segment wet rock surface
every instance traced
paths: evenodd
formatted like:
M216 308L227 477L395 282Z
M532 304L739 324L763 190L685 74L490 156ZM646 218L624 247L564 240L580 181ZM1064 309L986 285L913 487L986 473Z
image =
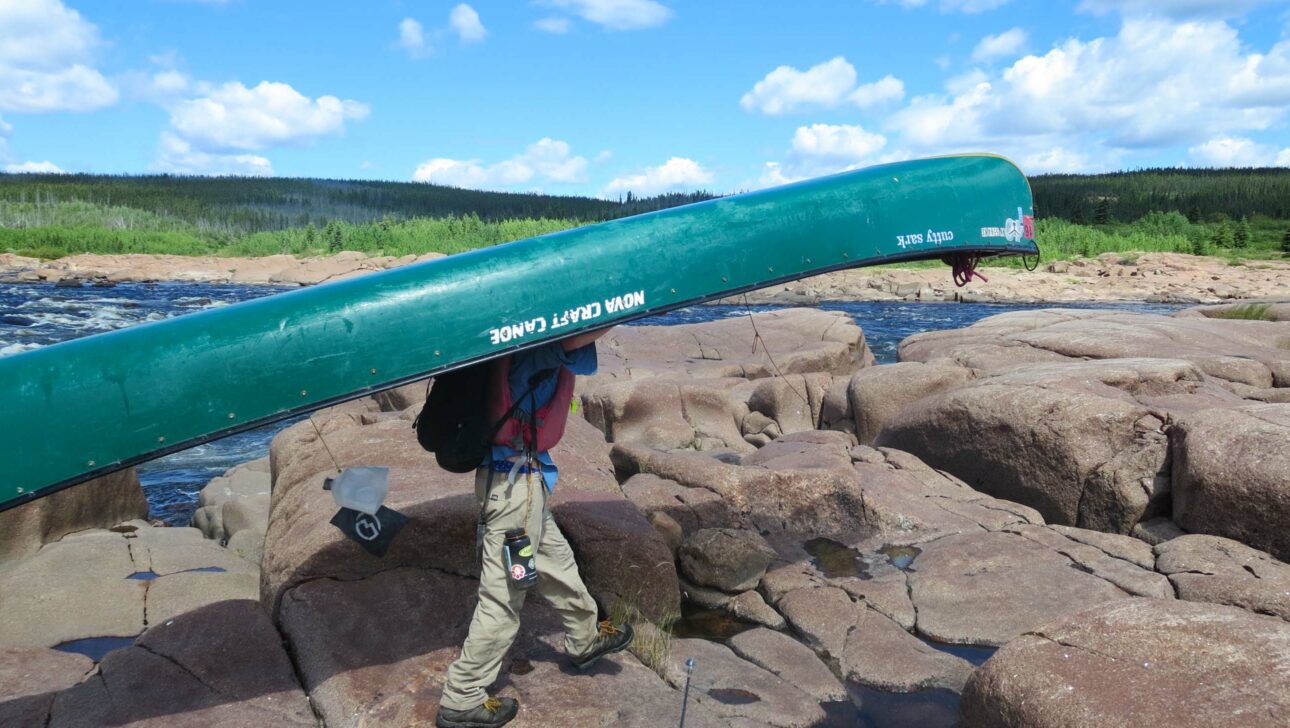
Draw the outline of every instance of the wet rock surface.
M1237 608L1180 601L1133 599L1107 603L1031 631L1008 644L970 678L963 694L962 713L964 726L1022 726L1037 728L1078 725L1282 726L1290 714L1290 629L1282 620L1256 615Z

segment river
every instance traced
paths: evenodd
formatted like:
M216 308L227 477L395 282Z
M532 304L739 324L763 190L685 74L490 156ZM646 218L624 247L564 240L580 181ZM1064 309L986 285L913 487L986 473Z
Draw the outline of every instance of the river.
M283 287L193 283L121 284L111 288L59 287L49 284L0 284L0 357L77 338L296 289ZM139 466L138 471L154 516L172 525L187 525L196 506L198 492L211 479L237 464L266 455L271 437L296 419L204 444ZM1050 307L1042 304L893 303L837 301L820 304L818 308L847 312L861 326L879 364L894 362L899 341L919 332L967 326L985 317L1010 311ZM707 321L777 308L772 306L722 306L695 306L642 320L639 324L669 325ZM1139 303L1060 304L1067 308L1095 308L1169 314L1186 306Z

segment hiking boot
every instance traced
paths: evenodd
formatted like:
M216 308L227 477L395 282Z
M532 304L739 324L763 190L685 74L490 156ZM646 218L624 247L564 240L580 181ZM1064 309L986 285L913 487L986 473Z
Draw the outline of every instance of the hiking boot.
M628 624L612 625L609 620L599 622L599 633L590 650L583 655L573 658L573 665L578 669L584 671L588 669L603 656L624 650L632 643L634 636L633 628Z
M449 709L441 706L437 715L436 724L439 728L493 728L507 724L516 717L518 710L518 703L515 699L489 697L480 705L470 710L462 711Z

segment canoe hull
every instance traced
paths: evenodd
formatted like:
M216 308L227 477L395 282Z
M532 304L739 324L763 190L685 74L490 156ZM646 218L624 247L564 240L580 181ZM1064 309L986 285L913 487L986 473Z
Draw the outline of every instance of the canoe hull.
M1029 182L1012 163L994 156L961 156L897 163L598 224L76 340L0 359L0 440L10 444L0 456L0 511L107 472L204 442L572 334L832 270L965 253L988 255L1035 255Z

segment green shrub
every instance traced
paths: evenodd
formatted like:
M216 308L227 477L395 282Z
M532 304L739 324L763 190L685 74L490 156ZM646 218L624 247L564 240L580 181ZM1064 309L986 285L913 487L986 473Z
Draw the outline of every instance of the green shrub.
M1270 314L1270 304L1251 303L1239 305L1228 308L1211 310L1206 315L1212 318L1242 320L1274 321L1275 317Z

